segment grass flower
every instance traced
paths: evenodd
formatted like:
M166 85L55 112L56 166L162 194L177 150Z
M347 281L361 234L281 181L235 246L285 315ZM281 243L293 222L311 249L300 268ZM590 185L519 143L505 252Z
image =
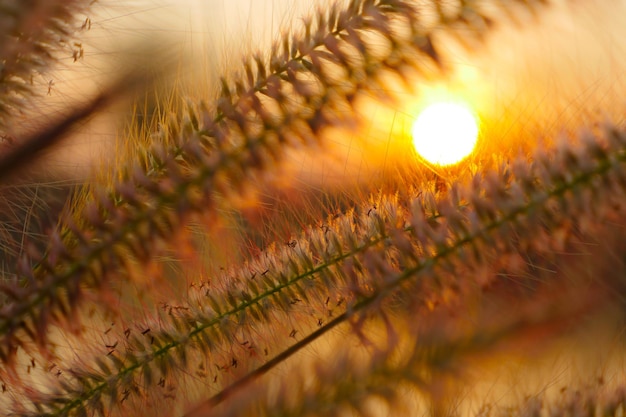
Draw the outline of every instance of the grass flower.
M306 224L285 224L289 238L233 254L230 265L211 257L205 241L217 246L227 241L224 224L233 220L223 213L248 193L264 189L264 175L278 172L292 150L327 147L334 128L358 128L362 102L371 96L397 103L400 95L387 87L394 82L412 90L452 71L447 56L452 45L471 51L485 45L497 25L517 20L522 10L536 20L549 7L537 2L468 2L418 5L409 0L353 0L336 3L304 20L302 30L286 34L265 53L251 54L237 72L221 78L220 91L213 100L189 100L171 115L143 128L155 130L120 157L120 167L72 193L71 201L46 227L47 246L31 244L27 235L19 245L4 245L6 259L16 259L15 277L0 287L4 300L0 308L0 374L7 412L14 416L153 415L354 415L415 414L452 415L461 410L460 394L484 363L534 353L585 328L585 321L622 321L624 284L621 228L626 177L626 130L616 121L547 142L530 153L509 154L507 160L488 159L471 171L446 180L435 171L395 172L394 185L341 200L340 210L329 209ZM79 121L95 113L133 82L118 83L56 124L48 125L0 162L0 170L5 176L31 163L30 153L51 145ZM601 386L571 397L566 389L559 401L537 395L520 403L512 413L597 412L619 415L624 395ZM64 23L88 5L76 2L22 9L8 5L6 14L27 28L33 18L55 33L70 34ZM9 64L19 50L48 57L50 33L45 31L1 42L0 51ZM22 80L43 65L36 61L16 77ZM500 414L496 405L484 404L483 414ZM16 78L0 79L7 89ZM243 238L253 236L239 224ZM10 199L9 208L25 204ZM12 113L13 101L2 112Z

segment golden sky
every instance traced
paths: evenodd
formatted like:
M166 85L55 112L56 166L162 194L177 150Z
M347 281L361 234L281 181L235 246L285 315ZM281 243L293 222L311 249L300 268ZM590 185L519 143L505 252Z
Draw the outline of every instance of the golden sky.
M586 111L612 111L623 107L625 87L626 26L623 22L626 6L623 2L592 1L568 2L569 7L558 7L532 24L522 24L520 29L509 23L476 54L452 56L457 69L453 79L446 84L478 111L505 125L518 129L529 122L542 122L543 126L574 125ZM79 34L85 57L74 63L69 52L57 70L39 77L43 96L41 111L53 116L56 110L92 94L123 68L128 60L159 66L159 59L154 62L154 51L144 45L157 45L164 57L177 58L189 52L192 61L219 72L240 64L242 55L269 46L272 40L279 37L282 28L299 23L301 17L314 7L314 1L301 0L99 0L84 18L91 21L91 30ZM97 151L116 134L111 120L105 116L88 125L73 143L79 143L84 154L69 161L64 155L52 160L55 164L70 168L89 165L92 153ZM341 176L348 165L377 167L346 137L347 144L339 144L345 154L338 157ZM409 107L378 110L372 117L371 132L390 129L378 115L385 113L411 113ZM426 85L421 89L424 97L438 86ZM299 161L300 166L309 166L311 162ZM381 148L388 149L388 144L380 143ZM45 92L51 85L50 96ZM329 0L319 0L320 5Z

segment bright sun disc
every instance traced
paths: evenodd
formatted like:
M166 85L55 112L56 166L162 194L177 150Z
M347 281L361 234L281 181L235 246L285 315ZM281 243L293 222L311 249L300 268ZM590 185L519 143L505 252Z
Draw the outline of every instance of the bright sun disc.
M476 145L478 134L478 125L475 117L472 112L462 105L451 103L434 103L421 112L412 129L413 143L417 153L429 162L440 165L449 165L459 162L470 154Z

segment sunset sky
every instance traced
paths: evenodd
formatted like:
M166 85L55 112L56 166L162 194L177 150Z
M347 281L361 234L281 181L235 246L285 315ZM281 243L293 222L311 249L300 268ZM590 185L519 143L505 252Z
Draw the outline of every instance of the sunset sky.
M367 117L372 125L366 126L364 136L371 136L373 153L386 156L390 153L389 132L401 125L411 126L412 121L399 122L398 116L414 119L434 96L444 94L464 101L487 122L486 128L496 132L499 140L506 141L506 136L525 129L527 134L545 133L556 127L577 128L587 112L613 112L620 108L616 102L625 90L626 28L620 18L626 11L626 5L619 3L584 2L578 5L573 3L570 10L560 7L543 14L539 21L531 23L520 16L520 27L507 26L473 54L450 52L454 69L447 80L419 86L419 94L408 95L406 102L396 107L377 108ZM85 57L74 63L69 52L56 71L41 77L42 111L50 116L58 109L89 96L106 84L130 62L157 68L167 60L193 63L209 73L220 74L239 67L242 56L253 51L267 49L271 41L280 37L281 29L298 23L314 6L314 2L295 0L99 0L85 17L90 19L92 29L79 34ZM67 162L67 151L51 159L52 163L69 170L90 164L90 155L116 134L110 117L104 116L87 126L73 143L80 143L81 156ZM336 163L329 163L329 171L340 177L348 171L378 169L380 163L367 157L366 150L357 148L347 136L333 150ZM193 71L180 63L176 73L181 77ZM308 168L312 162L305 157L295 164ZM311 171L302 175L319 178L318 172ZM44 93L51 86L50 95ZM541 125L541 132L534 126Z

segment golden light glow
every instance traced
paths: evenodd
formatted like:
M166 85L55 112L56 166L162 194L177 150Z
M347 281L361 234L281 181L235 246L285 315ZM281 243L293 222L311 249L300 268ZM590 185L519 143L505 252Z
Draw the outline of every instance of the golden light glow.
M422 111L412 128L413 143L417 153L429 162L439 165L449 165L459 162L470 154L476 145L478 134L478 124L475 116L469 109L460 104L448 102L440 102L431 105Z

